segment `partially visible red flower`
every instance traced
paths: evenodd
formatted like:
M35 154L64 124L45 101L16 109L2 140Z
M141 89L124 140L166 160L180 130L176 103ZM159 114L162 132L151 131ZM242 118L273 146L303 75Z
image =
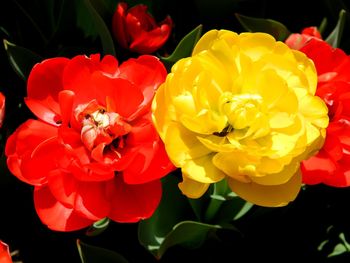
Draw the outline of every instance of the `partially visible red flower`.
M332 47L323 40L312 38L299 49L313 60L317 70L318 76L318 84L316 94L322 98L328 106L330 123L327 129L326 139L323 147L318 154L303 162L302 163L302 170L303 182L307 184L316 184L323 183L330 186L343 187L350 186L350 70L350 56L346 55L341 49Z
M7 164L11 172L21 180L35 186L34 195L35 208L41 220L51 229L61 231L69 231L83 228L98 220L107 217L118 222L134 222L151 216L157 207L161 197L161 183L159 179L174 169L167 156L163 145L151 121L151 102L158 86L165 80L166 71L162 63L155 56L143 55L136 59L130 59L120 65L114 57L106 56L100 61L100 55L85 56L81 55L71 59L63 58L48 59L34 66L28 79L26 105L39 119L31 119L22 124L8 139L6 145Z
M155 19L147 11L147 6L145 5L139 4L129 9L126 3L123 2L118 4L112 20L112 30L115 38L122 47L141 54L149 54L154 52L164 45L170 35L172 28L172 20L169 15L161 23L156 23Z
M2 126L5 114L5 97L0 91L0 129Z
M8 245L4 243L0 240L0 263L12 263L12 261Z
M321 40L322 38L320 33L317 28L318 27L307 27L302 30L301 34L296 33L292 34L286 39L285 43L290 47L294 49L298 50L306 44L307 42L308 41L313 38L319 39Z

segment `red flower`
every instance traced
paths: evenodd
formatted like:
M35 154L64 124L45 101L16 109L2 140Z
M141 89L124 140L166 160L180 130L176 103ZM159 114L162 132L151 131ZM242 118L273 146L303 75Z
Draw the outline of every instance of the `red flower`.
M25 182L35 186L34 196L35 208L41 220L53 230L68 231L84 228L93 222L106 217L118 222L135 222L141 219L150 217L156 208L161 198L161 184L159 178L163 177L173 169L151 120L150 106L156 89L165 80L166 70L159 60L153 56L145 55L135 59L130 59L119 66L117 60L111 56L106 56L100 61L100 55L84 56L80 55L72 59L62 58L51 58L33 67L28 80L26 104L39 119L31 119L22 124L9 138L6 145L7 164L11 172Z
M3 121L5 114L5 97L0 91L0 128L2 127Z
M4 243L0 240L0 263L12 263L12 261L8 245Z
M301 34L296 34L298 33L292 34L286 39L285 43L290 47L297 50L301 50L299 49L304 46L307 42L308 41L313 38L320 39L321 39L321 35L319 31L318 32L317 27L307 27L302 30Z
M314 184L323 183L332 186L341 187L350 186L350 70L350 56L347 56L342 50L333 48L327 42L313 38L308 41L300 50L314 61L318 74L318 84L316 94L322 98L328 106L329 112L330 123L327 129L326 140L324 145L317 155L302 163L302 168L303 182L307 184Z
M149 54L154 52L164 45L170 35L172 28L172 20L168 15L161 23L157 24L153 16L147 13L147 6L140 4L136 5L128 10L128 7L126 3L119 3L114 14L112 24L112 28L114 36L120 45L124 48L142 54Z

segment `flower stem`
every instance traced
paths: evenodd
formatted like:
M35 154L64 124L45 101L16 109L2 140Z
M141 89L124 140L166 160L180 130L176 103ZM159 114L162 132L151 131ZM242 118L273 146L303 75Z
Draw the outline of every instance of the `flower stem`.
M204 219L206 223L210 223L215 217L221 206L224 200L222 200L215 198L211 198L207 209L205 213Z

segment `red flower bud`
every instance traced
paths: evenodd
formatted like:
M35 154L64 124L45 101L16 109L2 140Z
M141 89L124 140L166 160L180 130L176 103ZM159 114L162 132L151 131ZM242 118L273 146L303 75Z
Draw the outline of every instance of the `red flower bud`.
M113 16L112 27L113 33L115 38L122 47L141 54L149 54L154 52L164 45L170 35L172 28L172 20L168 15L161 23L156 23L155 19L147 11L147 6L140 4L128 9L127 4L125 3L119 3Z

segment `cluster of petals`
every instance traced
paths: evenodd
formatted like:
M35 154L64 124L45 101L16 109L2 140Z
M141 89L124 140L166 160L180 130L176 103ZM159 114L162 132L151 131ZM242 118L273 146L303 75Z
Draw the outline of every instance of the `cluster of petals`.
M152 123L151 114L151 103L156 90L166 77L166 70L160 61L154 56L144 55L134 59L130 59L119 65L115 57L107 55L101 60L98 54L89 56L80 55L70 59L61 57L48 59L35 65L29 76L25 103L38 119L30 119L25 122L8 138L5 151L7 158L7 165L11 172L21 180L34 186L34 202L37 213L43 223L53 230L68 231L80 229L106 217L118 222L134 222L152 215L161 198L161 183L159 179L174 169L167 156L163 145Z
M165 145L167 153L174 165L181 168L183 180L179 185L182 192L190 198L198 198L207 190L210 184L225 180L233 191L246 200L262 206L282 206L295 199L301 187L300 162L312 156L323 144L328 123L327 106L319 97L315 96L317 80L316 70L312 62L301 52L291 49L285 44L264 33L237 33L225 30L211 30L202 36L193 51L192 56L178 61L173 67L164 84L158 89L152 106L154 123Z
M326 104L329 110L329 125L326 131L326 139L323 148L314 156L302 163L302 170L303 182L310 185L322 183L330 186L341 187L345 187L350 185L350 90L350 56L338 48L334 48L319 37L305 35L304 31L300 34L294 34L285 42L295 48L293 41L297 39L306 38L307 40L301 45L297 45L298 49L312 59L317 70L318 80L316 95L322 98Z
M117 6L116 10L113 16L112 25L113 34L118 43L124 48L140 54L151 54L163 46L168 39L172 30L172 19L168 15L161 23L157 23L152 15L147 12L147 5L139 4L128 9L128 5L124 2L120 2Z

